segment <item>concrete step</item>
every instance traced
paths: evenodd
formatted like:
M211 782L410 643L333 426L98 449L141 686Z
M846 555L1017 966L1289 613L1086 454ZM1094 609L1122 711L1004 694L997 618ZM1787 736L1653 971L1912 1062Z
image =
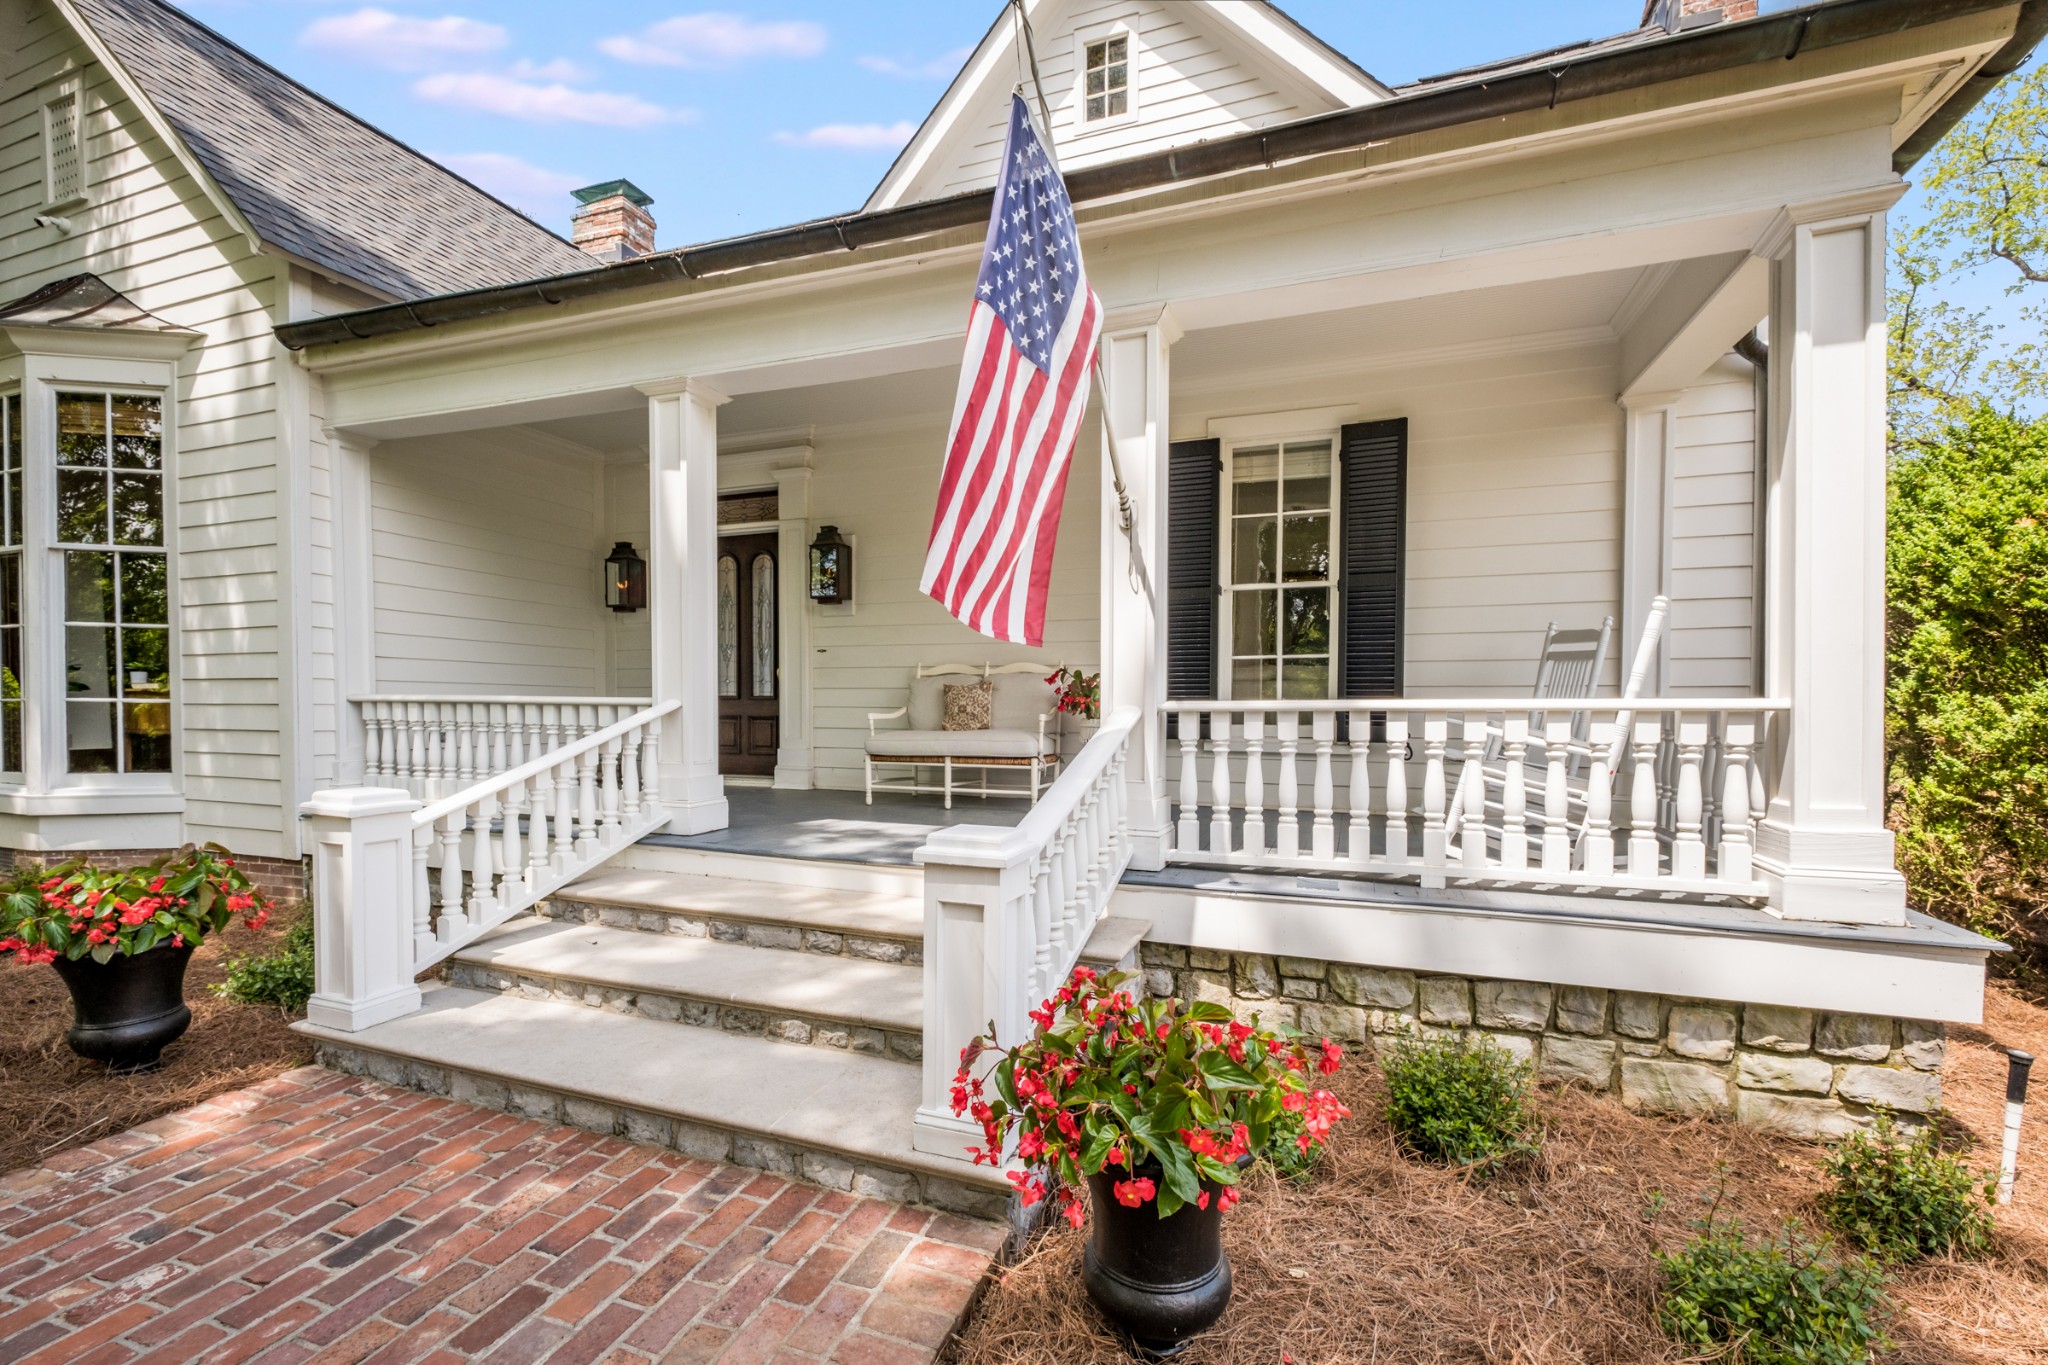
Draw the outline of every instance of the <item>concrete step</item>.
M829 1048L803 1047L555 1002L432 983L422 1011L351 1034L299 1022L292 1027L315 1041L319 1062L332 1068L531 1117L672 1147L689 1155L791 1175L823 1186L986 1217L1008 1216L1011 1188L996 1170L912 1150L912 1123L920 1092L920 1071L882 1059Z
M563 922L528 916L510 922L452 956L446 978L455 985L581 1005L791 1043L835 1048L915 1064L922 1053L922 968L841 955L798 955L705 937L638 932L597 923Z
M921 895L856 891L744 879L609 867L560 890L545 903L548 918L830 956L846 956L882 962L918 964L922 960L923 908Z

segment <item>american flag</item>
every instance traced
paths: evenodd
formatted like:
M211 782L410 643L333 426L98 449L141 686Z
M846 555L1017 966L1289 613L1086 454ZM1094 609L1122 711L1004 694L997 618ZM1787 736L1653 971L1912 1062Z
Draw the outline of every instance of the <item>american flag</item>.
M1090 391L1090 369L1102 318L1101 304L1089 287L1067 190L1032 125L1024 99L1014 94L1004 160L969 319L966 350L921 588L974 630L1000 640L1041 646L1054 545L1075 437Z

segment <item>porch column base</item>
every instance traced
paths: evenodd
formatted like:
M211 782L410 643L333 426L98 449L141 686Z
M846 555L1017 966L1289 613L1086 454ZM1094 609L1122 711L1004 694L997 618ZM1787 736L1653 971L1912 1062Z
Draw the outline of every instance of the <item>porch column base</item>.
M915 1113L912 1137L913 1150L924 1154L952 1159L968 1163L968 1148L982 1146L986 1138L980 1125L967 1118L954 1115L949 1110L920 1107Z
M1169 808L1157 799L1149 783L1132 784L1127 794L1128 823L1133 852L1131 870L1155 872L1165 869L1168 854L1173 845L1173 827L1168 815Z
M416 983L409 983L363 1000L317 994L312 995L307 1002L307 1022L316 1026L344 1032L360 1032L373 1026L418 1012L423 1006L422 994Z
M1901 927L1906 921L1906 881L1892 864L1893 840L1889 831L1827 831L1799 830L1768 819L1758 825L1755 867L1772 887L1769 909L1786 920Z
M779 754L773 777L773 785L776 789L795 790L809 790L815 787L815 770L810 752L807 748L799 753L785 749Z
M729 804L720 780L715 788L678 798L664 796L661 803L671 817L661 832L678 835L696 835L724 829L730 826Z

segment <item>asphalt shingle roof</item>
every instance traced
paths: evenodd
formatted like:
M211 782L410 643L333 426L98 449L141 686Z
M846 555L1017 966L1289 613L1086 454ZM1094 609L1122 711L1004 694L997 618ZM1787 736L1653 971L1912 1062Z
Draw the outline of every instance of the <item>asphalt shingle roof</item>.
M161 0L71 0L74 6L265 242L342 276L404 300L573 272L596 264L573 246L446 169L316 95Z

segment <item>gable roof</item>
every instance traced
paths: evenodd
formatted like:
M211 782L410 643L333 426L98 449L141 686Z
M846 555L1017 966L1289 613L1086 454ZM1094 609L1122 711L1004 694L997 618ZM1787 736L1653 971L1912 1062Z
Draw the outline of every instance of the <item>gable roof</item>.
M592 268L583 252L460 177L332 104L161 0L59 0L120 67L116 74L150 103L263 242L391 298L410 299Z
M1354 107L1389 97L1390 89L1267 0L1179 0L1177 19L1201 21L1213 36L1243 49L1315 94L1326 106L1311 113ZM865 204L864 211L874 211L933 196L927 182L937 153L953 131L993 93L1006 94L1014 72L1021 67L1013 9L1006 0L986 33ZM1044 23L1071 6L1074 0L1024 0L1025 23ZM1041 61L1053 51L1049 34L1040 32L1034 41ZM985 101L1000 106L996 124L1007 124L1008 103L1005 99ZM1077 165L1091 158L1072 159L1062 149L1062 160ZM1052 104L1060 106L1059 89L1049 91Z

